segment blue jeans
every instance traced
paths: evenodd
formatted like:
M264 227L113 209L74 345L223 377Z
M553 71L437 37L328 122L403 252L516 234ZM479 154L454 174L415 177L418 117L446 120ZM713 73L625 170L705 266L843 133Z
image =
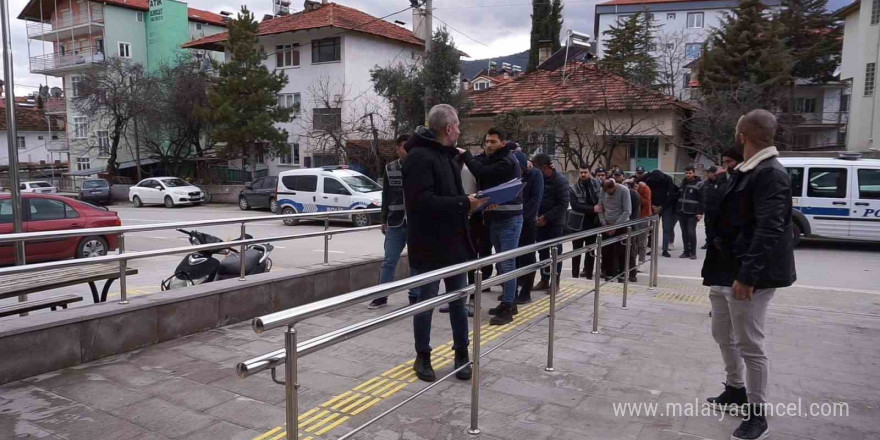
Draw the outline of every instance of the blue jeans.
M398 263L402 252L406 245L406 226L388 227L385 237L384 246L384 257L381 266L379 284L390 282L394 280L396 269ZM413 288L409 293L410 298L414 298L418 295Z
M453 335L453 350L466 350L469 344L468 316L465 306L465 297L449 303L449 317ZM431 352L430 340L433 310L414 315L413 320L413 326L416 352ZM416 288L419 302L438 296L440 280ZM463 288L467 285L467 275L463 273L443 280L446 292L449 292ZM427 272L411 269L410 275L412 276Z
M491 219L489 225L489 233L491 241L496 253L499 253L517 248L523 223L523 217L519 215L514 217L503 219ZM510 304L515 303L516 293L516 278L503 283L503 302ZM516 270L516 259L505 260L497 264L497 270L499 275Z

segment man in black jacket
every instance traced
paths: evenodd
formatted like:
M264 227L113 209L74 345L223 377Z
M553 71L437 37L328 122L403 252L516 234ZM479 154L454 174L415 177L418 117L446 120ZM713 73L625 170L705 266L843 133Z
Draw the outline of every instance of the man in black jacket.
M778 151L772 144L777 126L775 115L765 110L755 110L742 117L737 125L737 140L744 145L744 158L721 195L719 214L714 229L713 241L708 249L702 272L704 285L710 286L710 299L712 306L712 333L721 350L727 376L724 393L708 398L709 402L726 410L735 405L748 415L733 434L732 439L751 440L766 438L769 431L764 411L769 368L769 362L763 348L765 318L769 303L776 289L791 286L796 278L793 250L791 181L785 169L776 158Z
M481 161L474 158L468 150L459 149L468 168L477 179L480 190L485 190L522 177L522 172L510 146L506 144L503 134L495 128L489 128L486 138L486 159ZM523 221L523 200L521 192L511 201L488 207L484 212L484 225L488 230L490 239L496 253L517 249ZM498 307L489 310L489 314L494 315L489 325L503 325L512 322L513 316L517 311L516 302L516 278L502 283L503 298ZM497 270L499 275L513 271L516 267L515 258L497 263Z
M523 225L519 241L519 247L527 246L536 242L537 227L536 223L539 206L543 198L544 186L543 173L529 163L525 154L518 150L515 154L523 173L525 186L523 190ZM534 283L535 271L517 278L517 283L519 290L517 297L517 304L525 304L531 302L531 290ZM516 261L518 269L537 262L534 252L519 256Z
M487 202L465 193L462 186L460 169L455 159L458 155L455 145L460 134L457 111L449 105L439 103L430 110L428 120L431 128L420 127L406 144L408 154L403 167L404 191L407 222L407 243L411 274L416 275L471 260L475 254L468 232L468 215ZM413 367L420 380L431 382L437 379L431 365L430 333L433 310L413 316L416 356ZM450 322L453 334L454 364L456 368L468 362L468 325L464 299L450 302ZM438 296L439 281L418 287L418 302ZM466 273L444 279L445 290L449 292L466 287ZM466 380L471 378L471 368L465 368L455 374L459 379Z
M684 250L680 257L683 258L697 259L696 252L696 224L702 219L703 209L702 181L696 176L694 166L689 166L685 168L685 179L682 181L679 192L679 198L676 207L678 218L682 233L682 237Z
M591 172L588 165L582 164L579 170L579 181L570 185L570 195L571 211L575 214L569 216L568 228L572 233L599 227L600 223L598 215L595 211L595 206L599 204L601 192L601 180L591 177ZM582 273L580 272L581 264L581 256L572 257L572 277L577 278L578 274L592 280L595 261L594 253L586 253L584 257L584 268ZM594 244L596 240L596 235L572 241L573 249L577 249Z
M651 190L652 196L652 213L661 215L663 232L662 243L662 256L667 258L671 257L668 251L674 248L675 234L675 225L677 221L677 217L675 213L675 207L678 196L678 188L675 184L672 178L664 173L660 169L656 169L647 174L646 182ZM657 251L652 249L652 253Z
M569 205L569 185L567 179L560 173L556 171L551 158L546 154L541 153L533 157L532 161L535 167L541 171L544 177L544 193L539 209L536 224L538 229L537 242L539 242L563 236L565 215ZM549 288L549 267L541 271L541 280L532 290L545 290ZM549 249L539 250L539 256L541 260L549 259ZM561 261L556 267L557 283L562 270ZM562 244L557 247L557 253L562 253Z

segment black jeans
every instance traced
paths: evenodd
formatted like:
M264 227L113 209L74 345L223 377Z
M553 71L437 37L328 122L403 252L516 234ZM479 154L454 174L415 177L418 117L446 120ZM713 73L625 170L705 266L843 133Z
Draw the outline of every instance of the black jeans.
M519 241L519 247L536 243L537 227L536 222L533 218L532 220L524 220ZM520 276L517 280L517 285L519 289L518 297L525 298L529 298L532 287L534 283L535 276L535 272ZM521 268L537 262L536 254L534 252L519 256L516 260L516 267Z
M547 226L537 228L537 242L538 242L561 237L564 229L562 224L556 225L545 225ZM550 259L550 253L549 248L544 248L539 251L539 257L541 261ZM549 281L549 276L550 270L549 267L541 271L541 281ZM557 277L561 276L562 268L562 262L559 262L556 269ZM557 253L562 254L562 246L561 244L557 246Z
M682 237L684 244L684 253L695 255L696 253L696 228L697 220L696 215L690 214L683 214L679 213L678 218L682 233Z
M669 244L673 244L675 240L675 226L677 219L674 209L670 207L664 207L661 213L663 235L662 238L662 252L668 252L668 248Z
M624 241L608 245L602 247L602 271L605 277L610 278L619 276L626 276L623 273L625 269L626 249L626 242ZM609 239L617 237L618 233L622 234L625 233L625 229L618 229L614 236L603 233L603 239Z
M588 278L592 278L594 272L595 258L592 252L584 253L584 263L583 270L587 277ZM579 249L596 243L596 235L584 238L575 240L572 241L573 249ZM581 269L581 256L579 255L572 258L572 277L578 277Z
M703 219L706 236L706 243L707 247L712 243L712 239L714 235L715 215L709 213L705 213Z
M478 254L478 258L483 258L492 255L492 246L489 235L489 228L484 223L482 215L477 216L472 216L470 220L471 236L473 237L475 248ZM493 266L489 265L481 268L482 275L482 279L485 280L492 276L493 270ZM474 284L474 271L468 271L468 284Z

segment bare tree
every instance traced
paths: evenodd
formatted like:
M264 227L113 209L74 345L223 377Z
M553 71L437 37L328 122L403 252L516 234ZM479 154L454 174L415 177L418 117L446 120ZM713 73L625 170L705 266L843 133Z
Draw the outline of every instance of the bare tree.
M689 73L690 69L685 67L690 60L687 56L687 45L696 43L682 31L672 31L668 32L660 32L657 36L657 48L658 82L663 92L673 97L680 98L680 94L686 86L683 81L686 73Z

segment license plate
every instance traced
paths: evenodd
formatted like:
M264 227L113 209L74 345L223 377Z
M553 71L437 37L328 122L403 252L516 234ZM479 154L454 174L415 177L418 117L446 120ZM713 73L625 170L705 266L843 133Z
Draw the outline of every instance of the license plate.
M89 193L94 194L99 194L102 192L98 191L92 191Z

